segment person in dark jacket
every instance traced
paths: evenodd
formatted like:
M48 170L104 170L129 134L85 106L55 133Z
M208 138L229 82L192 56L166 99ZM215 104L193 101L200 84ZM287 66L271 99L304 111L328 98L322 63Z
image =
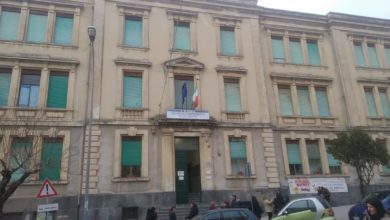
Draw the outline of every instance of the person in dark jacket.
M252 196L251 199L253 210L252 210L254 214L255 214L258 219L260 219L263 213L263 209L260 205L256 197L254 196Z
M155 210L155 207L151 207L151 208L147 210L146 219L147 220L157 220L157 214Z
M279 192L277 192L275 197L273 201L274 207L274 213L276 214L285 206L285 202L282 196Z
M169 220L176 220L176 206L172 206L169 211Z
M236 195L231 195L230 207L233 208L238 208L237 197Z
M329 190L325 187L320 186L317 188L317 192L318 196L322 197L323 198L329 203L330 203L330 197L331 195Z
M185 219L189 219L189 220L196 216L197 214L198 216L198 208L196 204L194 203L190 203L190 210L189 215L185 217Z
M367 207L366 214L364 218L364 220L386 220L390 219L390 217L388 213L385 210L383 205L379 199L372 197L370 198L368 198L366 202L367 203Z

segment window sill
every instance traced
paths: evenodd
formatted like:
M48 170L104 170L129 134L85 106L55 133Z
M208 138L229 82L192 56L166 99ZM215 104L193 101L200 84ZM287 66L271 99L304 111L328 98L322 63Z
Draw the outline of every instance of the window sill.
M389 72L390 70L390 68L380 67L376 67L360 66L356 66L357 71L358 70L371 71L378 71Z
M168 51L171 53L176 54L190 54L197 55L198 53L197 51L191 50L184 50L176 49L172 49Z
M147 51L150 49L147 47L139 47L129 46L124 44L120 44L117 46L123 49L128 49L142 51Z
M299 64L287 62L279 62L271 61L271 64L274 65L279 65L296 66L304 67L315 68L320 68L327 69L328 67L323 65L319 65L307 64Z
M217 56L220 58L227 58L231 59L229 58L236 59L243 59L243 55L237 54L239 55L226 55L218 53Z
M223 111L222 114L224 115L224 119L228 121L245 121L247 116L248 114L249 116L249 112L247 111L235 112L227 111Z
M248 177L246 176L238 176L228 175L224 177L227 179L237 180L246 179L255 179L257 178L256 175L252 175Z
M0 110L0 118L11 118L9 119L18 118L25 118L48 119L52 120L55 119L72 119L73 110L71 109L50 108L26 107L1 107Z
M280 116L279 114L278 118L279 124L285 124L292 125L290 124L301 125L305 125L328 126L332 126L336 125L337 118L332 116L330 117L325 117L315 116L309 117L295 116L297 115L291 116Z
M340 177L346 177L344 178L350 177L349 175L345 174L316 174L318 175L307 174L303 175L302 174L298 175L286 175L287 178L328 178L333 177L331 178Z
M116 117L119 119L145 119L147 116L148 109L146 108L129 108L117 107L116 110Z
M148 177L131 177L127 178L117 177L118 178L114 178L113 177L112 182L116 183L127 182L146 182L150 181L150 178Z
M34 42L22 41L14 40L16 41L8 40L0 40L0 43L4 43L18 45L29 45L34 46L51 47L56 47L64 49L65 48L76 49L80 47L73 45L67 45L51 43L43 42Z
M45 180L32 180L28 182L24 182L23 185L34 186L38 185L42 185L44 181ZM54 185L66 185L70 183L66 180L59 180L53 181L55 180L50 180L50 184L51 183Z

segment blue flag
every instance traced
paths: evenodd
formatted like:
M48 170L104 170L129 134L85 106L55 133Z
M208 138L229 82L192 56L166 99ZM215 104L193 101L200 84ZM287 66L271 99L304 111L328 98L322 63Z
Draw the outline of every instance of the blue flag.
M182 86L182 106L187 98L187 89L186 82L184 82Z

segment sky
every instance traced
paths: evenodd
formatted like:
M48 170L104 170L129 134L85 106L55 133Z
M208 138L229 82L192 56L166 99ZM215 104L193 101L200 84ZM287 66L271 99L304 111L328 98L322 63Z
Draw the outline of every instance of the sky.
M349 14L380 18L390 19L390 0L258 0L258 5L263 7L279 9L294 11L304 12L316 14L325 15L329 12L337 12Z

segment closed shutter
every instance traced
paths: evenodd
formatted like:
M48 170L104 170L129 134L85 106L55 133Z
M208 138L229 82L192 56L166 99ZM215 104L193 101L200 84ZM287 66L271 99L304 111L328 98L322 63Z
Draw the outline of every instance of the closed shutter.
M35 42L39 43L46 42L47 26L47 15L39 14L30 14L28 22L27 37L27 41L31 42Z
M225 80L225 85L224 83L225 89L225 94L226 110L229 112L242 112L241 103L240 88L238 80Z
M229 143L230 145L230 157L233 159L246 159L246 147L245 140L241 139L236 139L232 138Z
M17 40L18 36L19 25L20 15L20 11L14 11L12 10L8 11L4 9L0 12L0 39L3 40Z
M300 148L298 143L296 143L290 142L292 143L287 143L287 148L288 160L289 164L301 164L301 157Z
M272 37L272 47L273 61L276 62L285 62L285 55L284 51L283 38L281 37Z
M317 41L315 41L309 40L311 41L307 41L307 45L309 58L309 63L312 65L319 65L321 64L319 52Z
M8 100L10 84L11 79L11 75L10 70L0 69L0 107L4 106L8 106Z
M122 146L121 161L121 165L124 166L141 166L142 158L142 137L122 137Z
M220 40L221 46L220 44L221 51L220 51L222 55L225 55L232 56L236 55L236 44L234 28L228 27L221 27L220 30Z
M183 77L177 76L179 77L175 77L175 108L178 109L194 109L192 99L192 95L194 91L194 86L193 77ZM184 103L183 104L182 93L182 87L184 83L186 83L187 91L187 98L186 98Z
M373 45L369 44L368 47L368 53L370 61L371 67L379 68L380 66L378 59L377 53L376 50L375 45Z
M64 15L62 16L57 16L56 19L55 28L54 39L54 43L59 44L67 45L71 45L72 44L73 32L73 17L68 15L69 16Z
M190 43L190 30L189 23L181 22L175 22L174 30L175 34L174 41L174 48L180 50L191 50Z
M45 139L47 140L44 140L43 146L41 154L41 162L40 166L39 179L43 181L46 177L50 180L60 180L61 165L62 155L62 151L63 143L62 139L57 139L53 140L49 139Z
M384 116L387 118L389 118L390 116L390 105L388 97L387 92L386 90L382 90L382 89L378 92L380 92L380 98L383 111Z
M291 116L293 115L293 111L291 95L291 91L289 87L279 87L278 89L279 95L279 99L280 109L281 115L286 116Z
M367 103L368 111L368 115L371 117L377 117L377 110L373 94L372 89L365 89L365 95Z
M361 43L356 42L354 43L355 57L357 66L364 66L362 67L366 66L365 60L363 52Z
M124 44L133 47L142 47L143 41L142 42L143 31L142 18L140 17L126 16L125 23L124 40Z
M387 67L390 68L390 47L385 47L385 52L387 60Z
M339 161L334 158L332 154L328 153L327 152L328 162L329 166L338 166L340 165ZM326 149L328 149L329 145L326 145Z
M327 92L325 88L316 88L316 94L317 104L320 116L323 117L329 117L330 115L330 110L328 101Z
M311 116L313 115L311 105L310 98L309 94L308 87L299 87L297 88L298 96L300 111L300 115L303 116Z
M303 58L301 46L300 39L290 39L289 46L290 51L291 55L291 59L292 63L299 64L303 64Z
M24 138L22 139L16 138L12 141L11 150L11 156L9 162L9 166L12 170L13 169L22 165L19 169L18 169L12 174L11 181L15 181L19 179L24 173L26 167L30 165L27 160L28 157L31 156L32 152L31 150L32 146L32 139ZM21 164L24 163L23 165Z
M52 108L66 108L67 104L68 81L68 75L62 74L51 74L49 78L48 98L47 99L47 107Z
M143 105L142 100L142 76L126 75L124 76L123 87L123 107L128 108L134 108L138 109L142 108Z

